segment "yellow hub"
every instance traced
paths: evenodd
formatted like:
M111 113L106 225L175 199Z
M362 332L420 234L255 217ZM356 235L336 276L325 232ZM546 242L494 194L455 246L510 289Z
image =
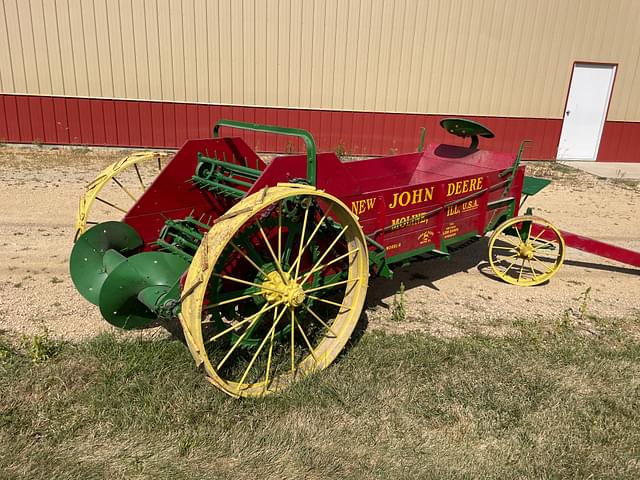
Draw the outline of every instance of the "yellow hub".
M266 300L272 304L279 303L283 303L287 306L296 308L301 305L305 299L305 294L302 288L291 276L288 272L273 271L267 274L267 278L262 283L262 288L261 293Z
M517 252L521 259L522 258L530 260L533 259L534 255L534 248L528 243L520 243L520 244L516 249Z

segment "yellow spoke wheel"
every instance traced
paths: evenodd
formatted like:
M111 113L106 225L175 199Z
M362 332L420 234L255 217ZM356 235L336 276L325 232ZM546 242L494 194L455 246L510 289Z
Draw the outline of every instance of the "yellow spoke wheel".
M369 275L368 252L365 238L357 219L339 199L307 185L280 184L247 197L234 206L214 224L203 240L189 268L183 288L180 319L189 348L197 364L202 365L210 381L229 395L236 397L255 397L272 393L313 372L326 368L344 348L358 321L364 304Z
M98 223L114 219L114 214L119 219L131 208L158 175L166 163L168 154L163 152L136 152L106 167L86 188L85 192L80 199L76 220L74 242L83 234L86 229Z
M492 235L489 242L489 257L491 268L498 277L511 284L522 286L531 286L538 285L547 281L558 271L563 262L565 253L565 243L559 231L549 222L539 217L533 216L521 216L512 218L498 226Z

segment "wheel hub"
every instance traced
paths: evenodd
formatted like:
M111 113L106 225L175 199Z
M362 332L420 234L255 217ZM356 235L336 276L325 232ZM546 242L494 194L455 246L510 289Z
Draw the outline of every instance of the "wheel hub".
M261 293L266 300L271 304L278 303L283 303L287 306L296 308L301 305L304 301L306 297L303 289L291 275L287 272L273 271L267 274L266 278L262 283L262 289Z
M522 243L516 248L518 255L522 258L528 259L530 260L533 258L534 254L534 250L532 246L530 244L526 243Z

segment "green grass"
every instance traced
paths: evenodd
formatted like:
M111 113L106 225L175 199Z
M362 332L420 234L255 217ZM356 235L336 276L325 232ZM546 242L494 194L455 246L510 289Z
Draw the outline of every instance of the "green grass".
M418 334L394 335L367 332L335 365L274 397L260 400L232 400L209 385L195 368L183 344L170 340L122 340L105 334L81 345L61 344L47 362L34 363L27 354L0 335L0 435L0 478L127 478L407 478L636 478L640 477L640 344L616 331L598 336L586 336L569 329L551 335L526 324L518 338L477 338L441 339Z

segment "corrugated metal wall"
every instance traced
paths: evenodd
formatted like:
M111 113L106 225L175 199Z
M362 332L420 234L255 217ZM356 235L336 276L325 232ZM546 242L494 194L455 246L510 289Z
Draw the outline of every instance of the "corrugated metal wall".
M561 119L574 60L620 64L608 120L640 122L640 0L239 0L0 0L0 88L3 93L52 95L383 112L409 112Z

